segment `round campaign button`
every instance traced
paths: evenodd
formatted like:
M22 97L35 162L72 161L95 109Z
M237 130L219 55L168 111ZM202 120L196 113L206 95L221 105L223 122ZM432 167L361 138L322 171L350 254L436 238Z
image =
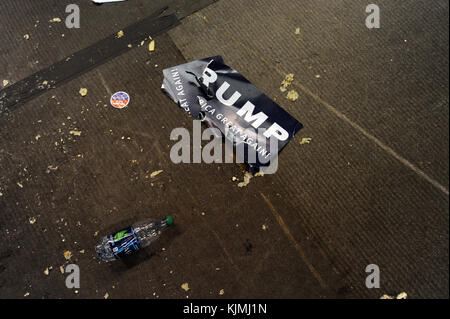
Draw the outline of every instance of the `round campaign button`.
M121 109L127 107L130 101L130 97L128 93L124 92L120 91L122 92L117 92L112 95L110 101L110 102L113 107Z

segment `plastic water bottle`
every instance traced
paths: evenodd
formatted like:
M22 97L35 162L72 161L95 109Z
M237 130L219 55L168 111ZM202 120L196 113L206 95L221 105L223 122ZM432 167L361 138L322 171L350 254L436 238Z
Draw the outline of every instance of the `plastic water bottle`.
M162 231L168 227L173 225L174 221L171 216L167 216L163 221L149 219L139 222L116 233L103 237L101 242L97 245L95 249L98 254L101 261L108 262L116 260L131 253L147 246L148 246L159 238Z

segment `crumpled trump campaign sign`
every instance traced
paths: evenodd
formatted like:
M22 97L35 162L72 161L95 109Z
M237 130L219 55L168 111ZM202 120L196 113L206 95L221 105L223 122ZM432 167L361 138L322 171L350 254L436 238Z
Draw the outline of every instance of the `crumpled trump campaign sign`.
M168 68L163 70L164 80L161 88L171 99L192 116L203 121L210 127L217 128L225 138L233 142L236 149L236 155L241 158L252 167L267 166L303 126L303 125L256 87L237 71L225 64L221 56L215 56Z

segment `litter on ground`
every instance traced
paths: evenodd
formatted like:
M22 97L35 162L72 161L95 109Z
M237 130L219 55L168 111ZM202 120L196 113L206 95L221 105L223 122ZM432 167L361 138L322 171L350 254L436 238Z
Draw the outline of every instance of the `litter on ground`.
M85 88L80 88L79 93L82 97L86 96L88 92L89 91Z
M152 40L149 44L149 51L151 52L155 50L155 40Z

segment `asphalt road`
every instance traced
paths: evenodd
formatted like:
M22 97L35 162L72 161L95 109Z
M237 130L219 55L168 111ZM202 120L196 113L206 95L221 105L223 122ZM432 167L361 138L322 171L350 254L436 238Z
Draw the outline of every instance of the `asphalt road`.
M405 291L409 298L448 298L448 246L449 240L448 167L448 93L448 1L377 1L381 11L381 28L369 30L365 24L365 1L304 1L219 1L193 13L209 1L194 5L179 0L165 14L174 13L182 24L155 38L156 50L149 53L148 42L131 48L101 64L0 114L0 231L4 239L0 244L0 298L103 298L107 292L110 298L371 298ZM236 186L243 180L244 168L236 164L175 164L170 161L171 130L182 126L192 131L192 120L160 90L163 68L214 55L222 55L226 63L240 72L305 126L281 153L277 174L253 178L245 188ZM0 81L8 80L10 85L20 83L36 73L150 15L165 2L135 0L98 7L85 1L70 1L81 5L81 29L67 29L63 23L48 22L55 17L65 18L65 4L58 1L5 0L0 6L5 17L0 23ZM177 225L165 233L157 245L113 264L99 264L94 249L100 237L146 217L162 218L170 213ZM81 288L68 290L60 267L73 263L80 266ZM287 72L296 75L291 87L299 93L299 99L291 103L278 88ZM109 105L110 94L124 90L132 96L128 108L117 111ZM365 284L368 264L378 264L381 274L380 289L368 289ZM88 88L88 95L81 97L79 88ZM70 261L64 258L64 251L73 252ZM164 170L160 175L149 177L155 170ZM310 144L301 144L302 138L311 138ZM185 282L190 290L180 288ZM81 130L80 136L69 133Z

